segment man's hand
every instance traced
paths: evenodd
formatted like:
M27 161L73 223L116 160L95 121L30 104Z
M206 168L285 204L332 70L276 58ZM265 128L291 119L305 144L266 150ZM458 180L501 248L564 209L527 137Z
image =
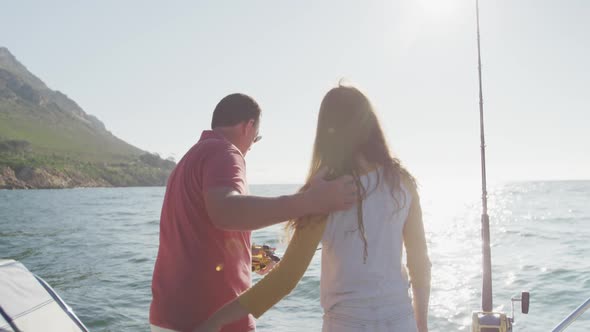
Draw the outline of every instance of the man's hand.
M310 181L309 187L304 193L310 214L324 214L335 211L342 210L346 210L352 207L355 203L357 199L356 194L356 187L351 176L347 175L331 181L323 180L329 171L324 166Z

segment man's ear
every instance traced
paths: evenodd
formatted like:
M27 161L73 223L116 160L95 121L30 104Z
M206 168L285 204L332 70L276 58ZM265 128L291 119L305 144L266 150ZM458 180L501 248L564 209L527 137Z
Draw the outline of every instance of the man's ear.
M254 130L255 128L255 120L251 120L253 119L249 120L246 123L245 129L245 133L247 133L248 130Z
M240 131L242 135L246 135L248 131L250 125L250 121L244 121L239 124Z

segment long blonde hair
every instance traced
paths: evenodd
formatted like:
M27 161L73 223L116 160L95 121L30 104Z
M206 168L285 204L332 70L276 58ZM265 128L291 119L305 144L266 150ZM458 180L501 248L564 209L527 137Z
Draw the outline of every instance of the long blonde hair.
M362 203L368 191L361 183L360 178L363 169L359 163L359 157L365 160L370 166L375 168L382 167L383 178L390 186L392 194L395 200L394 193L399 190L401 181L407 181L415 186L415 181L412 175L403 167L398 159L392 156L376 114L369 100L361 91L354 87L340 85L329 91L324 97L320 107L311 163L305 184L299 191L306 190L315 174L323 167L327 167L329 171L327 179L334 179L344 175L352 175L357 189L357 201L358 229L364 244L364 256L365 262L367 257L367 241L364 230ZM288 221L286 227L287 231L292 234L295 229L303 227L310 222L317 222L317 218L326 219L327 215L321 216L307 216ZM380 184L379 176L375 188Z

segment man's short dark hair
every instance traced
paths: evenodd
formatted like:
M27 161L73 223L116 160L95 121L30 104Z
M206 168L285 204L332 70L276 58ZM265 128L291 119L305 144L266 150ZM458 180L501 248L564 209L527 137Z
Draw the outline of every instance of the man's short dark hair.
M247 95L239 93L234 93L225 97L217 104L213 113L211 128L233 126L242 122L252 120L259 121L261 110L257 102L251 97Z

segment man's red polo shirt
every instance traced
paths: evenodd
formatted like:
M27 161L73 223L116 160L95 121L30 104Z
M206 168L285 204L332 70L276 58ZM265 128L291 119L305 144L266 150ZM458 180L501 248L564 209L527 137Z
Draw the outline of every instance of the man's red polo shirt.
M204 131L198 143L191 148L178 164L170 176L168 182L160 219L160 242L152 282L153 299L150 310L150 323L160 327L181 331L189 331L202 322L223 305L232 300L251 286L251 249L250 232L225 231L217 228L212 224L204 205L204 192L216 187L230 187L242 194L247 194L246 168L243 156L235 146L221 136L212 131ZM226 327L223 332L255 331L254 317L250 316Z

